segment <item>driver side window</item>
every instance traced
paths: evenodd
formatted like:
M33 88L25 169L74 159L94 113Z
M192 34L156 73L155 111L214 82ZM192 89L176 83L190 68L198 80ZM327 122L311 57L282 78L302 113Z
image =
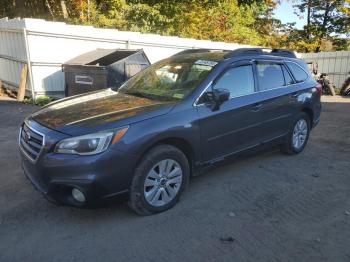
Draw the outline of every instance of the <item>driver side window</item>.
M215 84L214 89L222 88L230 91L230 98L241 96L249 94L254 93L254 82L253 69L251 65L244 65L229 69L225 72Z

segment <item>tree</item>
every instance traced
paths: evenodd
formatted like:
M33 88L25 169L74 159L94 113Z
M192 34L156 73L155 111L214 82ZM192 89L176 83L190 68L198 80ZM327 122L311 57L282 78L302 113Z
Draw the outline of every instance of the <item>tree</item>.
M0 17L12 17L13 15L14 6L12 5L15 5L15 1L9 0L2 0L4 1L0 1Z
M301 0L296 4L294 5L296 12L299 16L303 16L306 11L307 23L303 31L300 31L300 38L306 39L307 44L315 43L315 47L314 51L319 52L322 46L322 41L328 40L334 37L338 37L342 35L349 34L350 28L350 0Z
M265 43L265 39L260 37L260 33L256 25L257 19L262 16L269 9L274 1L270 0L249 1L229 0L194 0L172 1L142 0L108 0L106 1L96 1L97 16L92 19L93 24L100 26L114 27L119 29L154 33L166 35L174 35L184 37L241 43L257 45Z

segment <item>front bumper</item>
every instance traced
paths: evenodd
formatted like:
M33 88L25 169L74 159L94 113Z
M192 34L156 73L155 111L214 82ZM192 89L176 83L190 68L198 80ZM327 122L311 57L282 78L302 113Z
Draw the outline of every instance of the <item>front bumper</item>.
M116 196L127 192L130 186L133 168L134 158L127 156L121 152L111 150L107 153L92 157L52 154L43 155L36 163L33 163L22 153L22 167L27 178L30 180L37 190L44 194L47 199L52 202L76 206L80 206L92 204L101 200ZM75 201L71 195L71 189L76 188L83 192L86 198L86 202L82 203Z
M53 153L53 148L56 134L61 140L63 135L51 130L46 133L48 143L42 151L36 161L32 161L20 148L22 163L22 167L27 178L30 180L37 190L44 194L47 199L52 202L74 206L86 206L108 198L114 197L127 192L130 186L133 173L136 162L136 157L132 155L113 149L108 149L99 155L85 156ZM72 196L71 192L74 187L84 193L86 200L84 203L76 201ZM45 132L44 127L40 132ZM36 129L40 128L37 124Z

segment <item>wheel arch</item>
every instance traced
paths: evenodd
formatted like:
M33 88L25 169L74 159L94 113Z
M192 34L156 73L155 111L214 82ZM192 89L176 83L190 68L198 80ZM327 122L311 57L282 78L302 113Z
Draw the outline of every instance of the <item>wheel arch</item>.
M314 120L314 114L313 110L309 107L304 107L301 111L305 113L309 116L310 122L310 130L313 126Z
M149 151L156 146L164 144L173 146L177 148L184 153L189 163L191 175L195 174L196 172L196 168L197 156L194 147L190 142L185 139L181 137L166 137L153 142L144 147L144 148L137 161L137 165L139 164L145 154Z

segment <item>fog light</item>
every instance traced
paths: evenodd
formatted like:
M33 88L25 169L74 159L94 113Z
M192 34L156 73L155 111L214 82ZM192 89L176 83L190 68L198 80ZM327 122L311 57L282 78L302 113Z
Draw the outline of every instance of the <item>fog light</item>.
M72 195L75 200L82 203L83 201L84 203L86 199L84 194L78 189L77 188L73 188L72 191Z

